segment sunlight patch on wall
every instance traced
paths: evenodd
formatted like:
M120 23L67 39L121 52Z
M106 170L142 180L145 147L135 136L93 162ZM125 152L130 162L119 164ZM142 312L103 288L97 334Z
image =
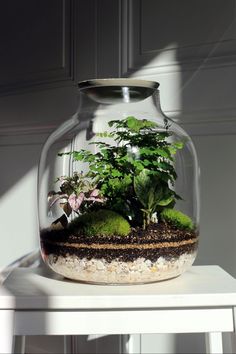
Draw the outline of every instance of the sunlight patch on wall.
M162 109L167 116L177 121L182 107L181 91L182 79L181 65L178 63L177 56L177 43L171 43L160 51L155 52L151 53L148 52L148 56L143 53L143 59L141 53L139 60L139 67L135 68L135 72L131 74L131 77L149 80L156 81L160 83L160 95L161 105Z
M37 217L36 188L37 168L34 167L5 193L0 199L0 212L1 218L0 225L1 247L0 268L12 262L19 257L38 247L38 236Z

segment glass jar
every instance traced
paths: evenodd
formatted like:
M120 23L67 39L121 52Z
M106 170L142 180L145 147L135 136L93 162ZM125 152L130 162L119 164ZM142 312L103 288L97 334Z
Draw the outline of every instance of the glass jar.
M103 79L79 82L80 106L77 113L50 135L43 148L39 165L38 180L38 204L41 252L43 260L55 272L67 278L88 283L115 284L130 284L154 282L178 276L191 266L196 256L199 230L199 173L196 153L191 139L181 127L164 115L160 107L158 86L157 82L133 79Z

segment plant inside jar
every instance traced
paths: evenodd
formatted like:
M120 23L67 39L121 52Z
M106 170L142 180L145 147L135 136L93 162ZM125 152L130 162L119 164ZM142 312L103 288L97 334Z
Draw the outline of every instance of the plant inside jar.
M131 261L136 262L141 259L150 262L148 270L150 274L158 271L159 263L164 259L168 263L169 259L178 260L181 255L185 255L184 261L187 265L193 262L193 255L197 246L197 230L191 218L179 210L175 209L176 201L181 198L174 190L175 181L177 177L175 166L175 154L184 147L184 141L173 141L171 132L167 123L161 129L155 122L144 119L140 120L132 116L120 120L109 121L110 130L97 134L98 141L92 142L98 150L97 154L84 149L59 154L59 156L67 155L72 156L74 161L86 163L89 172L77 171L71 176L62 176L57 180L61 183L59 192L51 191L48 196L49 210L58 201L63 210L63 215L52 223L51 227L42 231L41 240L46 254L57 254L62 246L66 249L64 256L70 253L76 256L81 261L92 259L105 261L102 265L120 260L123 267ZM165 279L165 275L160 274L159 278L148 275L148 281L153 281ZM83 279L81 271L79 276L75 275L67 277L81 279L87 281L87 274ZM177 263L172 273L167 273L175 275L179 267ZM115 283L123 282L116 277ZM146 281L145 277L138 282Z
M99 152L95 154L87 150L74 151L58 155L72 155L74 160L88 163L89 172L85 174L81 171L74 173L72 177L62 176L58 179L61 183L59 192L51 191L49 195L50 208L58 201L68 217L72 211L79 215L100 209L112 210L121 214L130 222L131 226L141 226L144 230L151 223L155 223L163 219L176 224L183 228L193 228L193 225L185 214L184 218L179 212L173 212L166 218L166 213L161 213L167 208L173 209L176 199L182 199L174 192L174 182L177 176L173 163L176 152L183 147L184 142L172 142L168 141L171 135L166 125L165 130L159 131L156 123L144 119L140 121L134 117L128 117L122 120L109 122L109 126L115 129L110 132L96 134L104 140L92 143L99 147ZM115 141L116 146L103 141L107 138L111 138Z

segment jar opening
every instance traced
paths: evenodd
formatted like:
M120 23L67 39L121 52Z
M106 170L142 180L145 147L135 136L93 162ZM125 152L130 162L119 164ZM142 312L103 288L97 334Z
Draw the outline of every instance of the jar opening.
M152 95L154 91L159 87L159 83L152 81L141 80L133 79L100 79L96 80L81 81L78 85L80 90L87 95L93 100L99 103L107 104L122 103L130 103L139 101L143 100Z

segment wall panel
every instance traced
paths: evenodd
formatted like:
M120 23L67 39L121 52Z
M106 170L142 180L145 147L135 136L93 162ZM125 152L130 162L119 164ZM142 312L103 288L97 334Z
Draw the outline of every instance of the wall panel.
M236 89L234 78L236 74L236 41L235 0L231 0L226 3L224 0L207 0L207 2L190 2L186 0L179 2L160 0L129 0L123 3L123 7L126 14L123 18L126 31L123 35L123 57L121 58L123 71L123 76L128 76L144 78L160 82L161 99L162 107L166 114L184 124L192 134L206 134L232 133L232 128L236 131L235 121L236 113L235 93ZM222 128L222 116L225 123Z
M71 82L74 78L74 64L73 60L74 32L72 28L74 24L73 0L48 0L34 1L26 0L18 1L10 0L1 4L0 21L0 40L1 44L0 53L0 93L4 94L38 86L53 85L51 84Z

